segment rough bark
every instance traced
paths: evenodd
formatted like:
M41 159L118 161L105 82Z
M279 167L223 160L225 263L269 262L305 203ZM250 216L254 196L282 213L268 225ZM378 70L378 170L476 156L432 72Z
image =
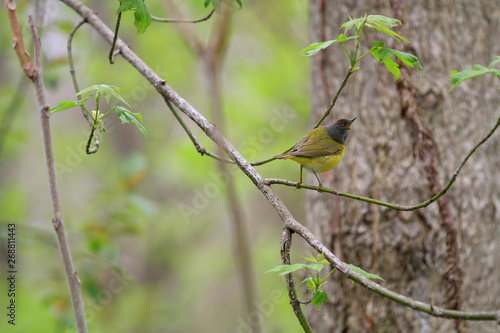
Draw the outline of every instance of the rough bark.
M490 128L500 113L498 79L484 76L467 82L449 93L449 71L471 68L476 62L487 66L500 51L498 33L500 22L500 4L492 0L476 1L448 1L402 2L403 33L411 42L409 52L418 56L424 67L424 79L414 68L409 72L416 96L418 117L432 140L438 178L442 184L449 178L460 161ZM308 227L343 260L383 276L387 287L422 301L445 307L451 304L445 292L446 286L443 276L447 267L447 232L437 203L417 212L397 212L381 207L308 191L306 205ZM402 113L400 94L391 74L373 59L367 58L361 62L361 69L353 74L326 123L342 117L357 116L344 159L323 184L329 187L400 204L414 204L430 197L429 176L408 122ZM485 146L475 153L447 195L448 205L457 230L459 266L463 269L462 297L464 310L490 310L499 308L500 274L500 227L498 223L500 202L500 178L496 172L500 157L496 152L500 137L494 135ZM320 332L423 331L451 331L456 322L420 314L371 294L336 274L326 286L331 299L326 306L310 310L308 316L313 329ZM340 1L312 0L311 5L311 43L336 38L341 31L339 27L349 16L360 17L366 13L395 16L388 1L358 2L350 6ZM339 47L331 47L312 59L312 124L323 113L347 72L348 59ZM373 41L381 40L395 48L392 41L368 29L365 33L361 54L367 51ZM466 329L472 332L491 331L499 328L492 322L470 322Z

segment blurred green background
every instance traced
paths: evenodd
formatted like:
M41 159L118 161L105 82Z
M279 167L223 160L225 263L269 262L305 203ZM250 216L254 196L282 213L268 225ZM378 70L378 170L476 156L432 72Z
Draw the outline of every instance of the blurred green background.
M149 135L147 140L132 125L122 125L114 115L106 119L107 132L100 134L101 146L96 155L84 155L88 126L76 108L55 114L51 120L64 218L75 265L81 280L90 332L248 332L248 319L243 315L242 288L236 271L232 229L219 172L213 159L200 155L155 90L129 63L118 56L114 66L108 62L109 45L85 24L75 35L73 50L79 84L82 89L95 84L117 85L134 112L141 112ZM51 212L38 111L35 104L33 87L22 72L12 47L11 34L4 6L0 10L0 209L1 309L6 307L6 242L7 224L16 223L17 261L17 319L15 328L6 324L5 310L1 311L0 332L74 332L72 311L66 282L51 222ZM262 160L283 151L307 133L309 114L309 59L299 55L300 49L308 45L308 1L244 1L242 10L234 5L229 46L223 73L223 104L227 119L227 131L223 134L250 160ZM258 190L241 172L235 171L236 187L243 205L254 259L260 312L254 316L263 322L264 332L301 332L288 300L284 278L265 272L280 263L281 220ZM204 68L179 35L173 24L153 23L144 35L136 36L132 12L123 14L120 35L143 60L210 121L214 121ZM19 11L26 43L31 46L27 15L37 11L44 56L43 67L49 105L53 106L62 100L71 100L74 94L69 73L66 51L67 34L80 18L62 3L50 1L45 5L45 23L33 3L19 1ZM277 161L258 168L263 176L298 180L298 165L288 161ZM277 191L299 220L303 220L303 192L277 187ZM119 1L85 1L112 28ZM189 18L200 18L208 13L202 0L174 1ZM214 23L211 19L194 27L201 40L206 41ZM161 1L146 1L150 12L157 16L169 17ZM188 125L206 148L214 151L214 144L186 118ZM300 261L305 243L295 237L293 260Z

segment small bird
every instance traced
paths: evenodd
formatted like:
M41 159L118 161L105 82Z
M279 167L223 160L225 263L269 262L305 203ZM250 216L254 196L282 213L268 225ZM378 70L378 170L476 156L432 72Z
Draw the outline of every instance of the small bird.
M290 159L300 164L300 180L296 185L297 189L302 182L302 171L304 167L314 173L319 183L318 192L323 186L316 173L322 173L330 171L337 166L344 156L346 145L352 124L357 117L350 119L341 119L330 125L313 129L309 134L302 138L294 147L291 151L274 156L278 159Z

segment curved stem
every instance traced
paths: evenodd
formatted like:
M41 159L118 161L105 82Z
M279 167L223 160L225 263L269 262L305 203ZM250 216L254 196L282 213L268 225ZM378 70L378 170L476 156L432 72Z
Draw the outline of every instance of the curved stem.
M211 18L215 11L215 9L211 9L213 10L206 16L200 19L174 19L162 18L151 15L152 20L154 21L166 23L197 23L205 21Z
M87 21L83 18L71 31L68 37L67 46L69 69L70 67L70 73L75 91L77 94L80 90L76 75L73 58L72 51L72 42L75 32ZM86 154L93 154L97 152L99 148L99 137L95 134L95 130L93 122L91 113L87 110L83 104L79 107L81 107L82 114L88 123L91 129L91 134L89 135L89 139L86 146ZM94 138L94 147L90 148L92 137ZM81 100L81 96L82 95L78 94L76 99Z
M353 63L353 59L349 52L346 48L342 42L339 42L339 43L342 47L348 56L350 60L351 63Z

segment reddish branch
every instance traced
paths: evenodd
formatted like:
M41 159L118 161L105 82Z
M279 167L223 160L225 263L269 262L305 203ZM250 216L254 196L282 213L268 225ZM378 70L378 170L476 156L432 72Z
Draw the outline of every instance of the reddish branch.
M22 36L22 30L21 25L19 21L17 10L17 5L15 1L11 0L5 0L5 3L9 20L11 27L13 38L13 46L20 61L21 66L28 77L32 79L35 74L35 69L31 62L30 56L25 47L24 42Z
M400 95L401 109L401 115L406 121L410 129L420 157L424 164L428 186L431 193L438 193L442 187L439 177L437 167L434 141L430 132L424 126L420 120L417 112L418 108L417 101L417 92L411 84L409 70L402 62L397 60L401 70L400 79L396 82L398 91ZM445 287L445 304L447 308L457 310L462 309L463 303L461 292L461 288L463 281L463 274L460 264L459 252L458 248L457 223L451 213L451 207L448 195L443 195L438 201L438 207L442 226L446 233L446 266L442 275L443 280ZM402 11L400 5L399 0L392 0L391 5L394 10L396 19L402 20ZM459 332L462 329L459 321L457 321L456 327ZM402 26L398 26L395 30L401 34Z

